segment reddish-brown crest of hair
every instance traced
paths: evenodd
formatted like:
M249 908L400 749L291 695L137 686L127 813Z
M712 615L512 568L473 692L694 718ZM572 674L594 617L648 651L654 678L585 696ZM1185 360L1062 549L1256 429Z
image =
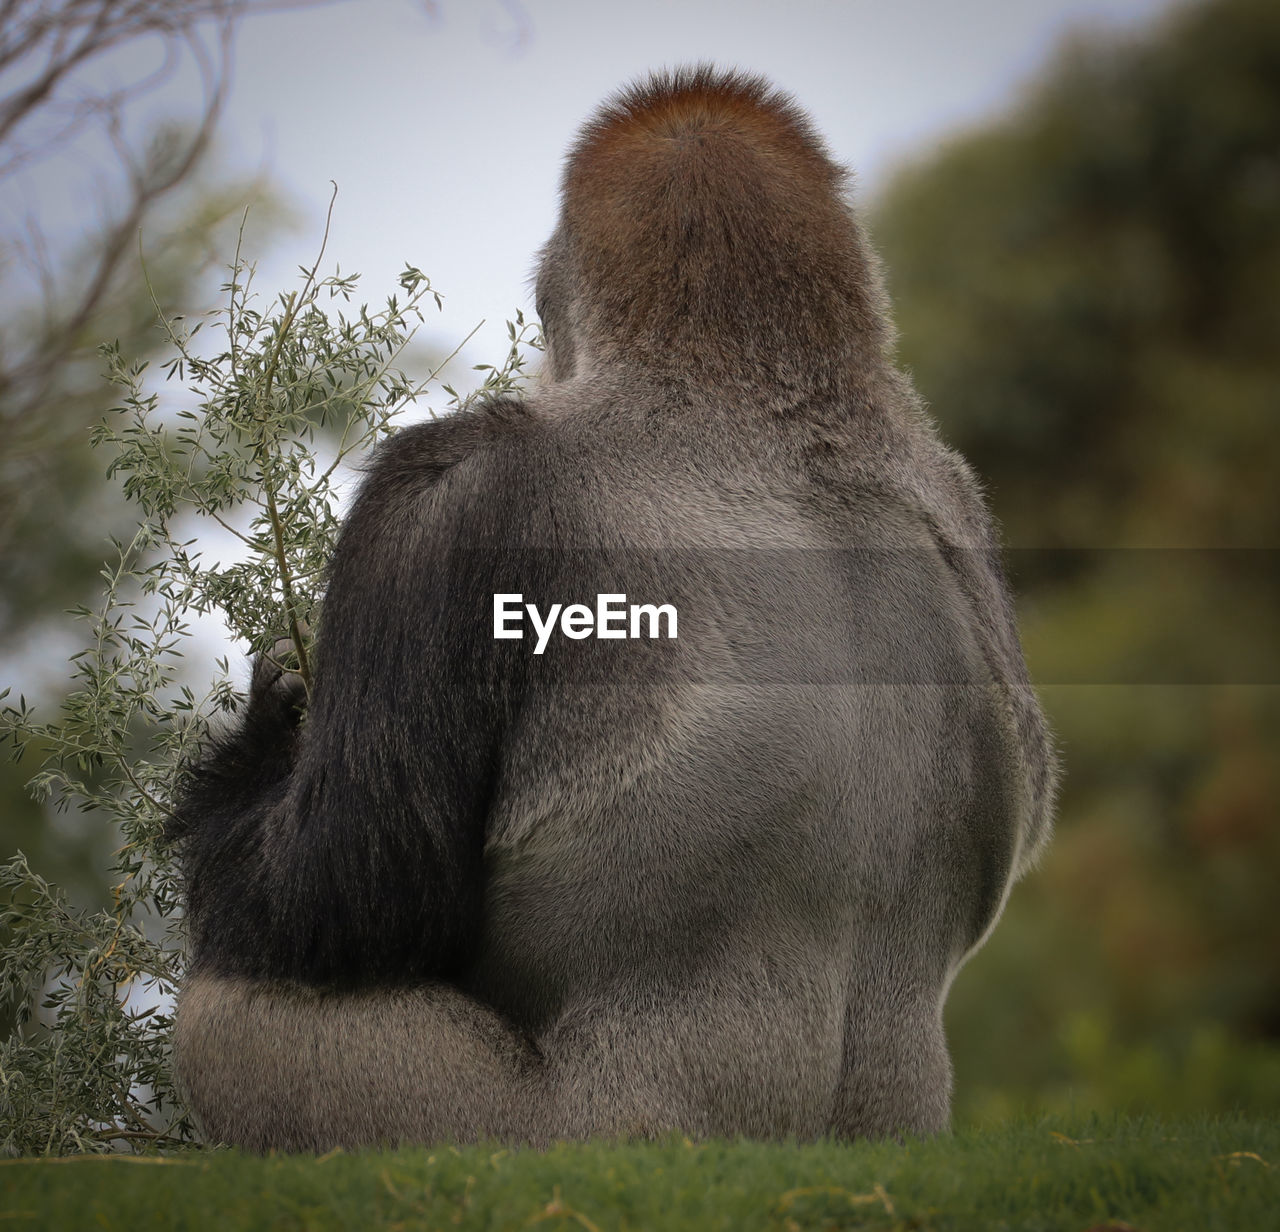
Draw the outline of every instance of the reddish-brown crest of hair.
M829 346L839 336L874 327L867 309L867 267L857 230L843 195L845 172L831 158L805 115L787 97L760 78L702 67L655 75L611 99L583 129L570 155L563 182L563 225L601 326L616 340L628 334L653 342L727 345L728 338L771 349L798 335Z
M702 67L652 75L646 82L629 87L604 105L583 130L571 154L564 185L567 203L582 193L591 201L599 200L598 190L618 173L634 173L638 166L650 168L677 155L680 144L720 138L739 142L760 157L773 161L778 171L795 177L812 192L827 194L840 189L843 173L830 159L822 142L805 116L788 96L770 86L763 78Z

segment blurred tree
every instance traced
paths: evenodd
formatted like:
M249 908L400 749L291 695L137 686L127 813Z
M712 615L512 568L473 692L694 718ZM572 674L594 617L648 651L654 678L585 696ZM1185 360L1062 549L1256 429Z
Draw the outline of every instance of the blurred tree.
M138 260L139 233L147 229L153 288L170 306L188 299L217 249L209 241L261 186L220 176L193 187L192 179L207 160L229 84L231 40L238 17L256 7L240 0L48 0L5 5L0 12L0 190L41 203L41 188L32 173L53 154L68 147L114 150L118 183L96 185L98 199L109 202L97 236L76 251L68 252L35 221L3 242L0 284L0 430L6 443L0 464L0 644L8 643L94 585L102 535L82 532L102 514L100 486L86 482L87 451L70 447L103 409L105 397L96 348L105 338L142 339L156 332L156 315ZM127 135L127 110L194 65L204 93L193 122L163 124L136 148ZM129 44L157 42L161 67L123 86L104 86L93 76L98 64ZM33 283L41 289L36 303L25 292Z
M1005 119L958 138L897 178L877 206L874 231L891 275L903 357L948 435L984 475L1012 545L1028 653L1063 743L1067 772L1058 841L1042 873L1015 895L1009 918L957 985L950 1012L962 1109L1000 1111L1009 1083L1104 1104L1255 1103L1280 1100L1280 917L1273 904L1280 871L1280 788L1274 755L1280 728L1276 626L1280 580L1274 549L1280 539L1280 295L1280 7L1271 0L1217 0L1182 10L1133 39L1076 38L1040 83Z
M206 276L215 261L226 261L246 202L255 201L253 224L258 230L280 224L284 211L259 179L238 178L212 165L215 132L229 87L232 39L238 20L248 14L300 5L239 0L24 0L0 6L0 185L10 222L25 199L29 221L0 239L0 568L0 658L26 690L62 688L67 670L62 662L42 680L35 670L51 616L96 594L110 535L125 533L131 518L120 495L102 482L101 465L87 447L87 431L109 404L96 347L112 337L130 354L144 355L162 342L156 303L173 315L207 298ZM0 766L0 811L4 854L22 846L36 867L82 900L105 895L97 868L108 833L91 841L74 825L50 827L23 787L29 767ZM78 244L32 220L47 214L49 186L40 176L50 157L70 151L106 154L115 170L86 195L85 211L96 208L102 221L93 237ZM191 118L161 125L139 140L129 135L133 107L194 70L202 94ZM117 54L150 43L159 67L118 86L108 85ZM147 249L146 275L139 257L140 243Z

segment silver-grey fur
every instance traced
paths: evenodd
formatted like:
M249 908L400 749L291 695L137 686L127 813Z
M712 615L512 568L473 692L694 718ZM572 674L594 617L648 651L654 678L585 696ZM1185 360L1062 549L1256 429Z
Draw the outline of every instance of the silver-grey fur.
M619 97L584 130L566 172L562 221L543 254L538 297L550 345L547 380L521 404L505 403L388 443L347 528L319 633L319 675L362 674L366 642L389 639L403 657L413 695L383 699L396 715L381 726L376 692L316 704L284 770L294 791L330 730L355 712L384 769L431 787L432 732L466 730L482 707L500 709L482 814L483 871L473 945L459 968L353 978L341 961L363 952L322 934L340 977L234 955L218 910L232 891L210 888L226 851L191 858L193 902L209 902L177 1013L177 1067L187 1099L209 1137L254 1149L323 1150L385 1142L638 1135L855 1136L944 1129L951 1086L941 1009L952 978L993 927L1010 888L1048 836L1056 764L1027 678L985 502L966 464L942 444L890 355L891 331L877 269L821 143L791 104L758 80L701 69L653 79ZM413 569L462 569L441 541L481 544L509 560L586 550L594 563L547 565L561 602L588 597L620 576L647 601L679 601L681 629L677 643L573 643L515 670L511 644L466 643L491 665L459 687L440 655L414 654L413 616L374 596L402 594ZM271 828L285 825L281 803L252 816L282 895L304 880ZM343 817L354 848L378 833L382 804L348 791ZM491 617L443 599L441 643ZM337 896L367 891L335 855Z

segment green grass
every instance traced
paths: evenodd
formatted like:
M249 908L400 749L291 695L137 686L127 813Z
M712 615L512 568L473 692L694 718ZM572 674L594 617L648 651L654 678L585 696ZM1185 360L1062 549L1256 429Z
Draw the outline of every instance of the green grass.
M1099 1117L1087 1122L1028 1121L902 1145L883 1143L796 1145L737 1142L562 1145L548 1152L443 1147L322 1157L246 1157L227 1151L162 1156L0 1160L0 1227L57 1229L340 1229L657 1229L779 1230L838 1229L1018 1229L1075 1232L1116 1223L1149 1232L1269 1231L1280 1227L1280 1118L1164 1121Z

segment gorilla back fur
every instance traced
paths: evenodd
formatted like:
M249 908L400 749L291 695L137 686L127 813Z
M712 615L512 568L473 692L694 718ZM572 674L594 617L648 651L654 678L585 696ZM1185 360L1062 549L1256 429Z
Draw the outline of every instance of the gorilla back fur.
M259 670L244 720L194 767L179 811L194 952L177 1013L177 1067L190 1105L210 1137L263 1151L485 1137L532 1143L598 1134L868 1135L944 1128L951 1080L940 1014L951 979L995 923L1009 890L1048 836L1055 763L1023 662L991 521L972 473L938 438L889 354L891 330L873 257L842 194L843 175L796 106L758 79L700 69L654 77L610 102L584 129L567 162L560 222L542 254L536 295L548 342L545 379L530 395L403 430L379 449L339 540L318 635L315 689L302 727L295 693ZM552 640L544 655L492 636L493 594L518 592L542 606L614 593L679 609L676 641Z

